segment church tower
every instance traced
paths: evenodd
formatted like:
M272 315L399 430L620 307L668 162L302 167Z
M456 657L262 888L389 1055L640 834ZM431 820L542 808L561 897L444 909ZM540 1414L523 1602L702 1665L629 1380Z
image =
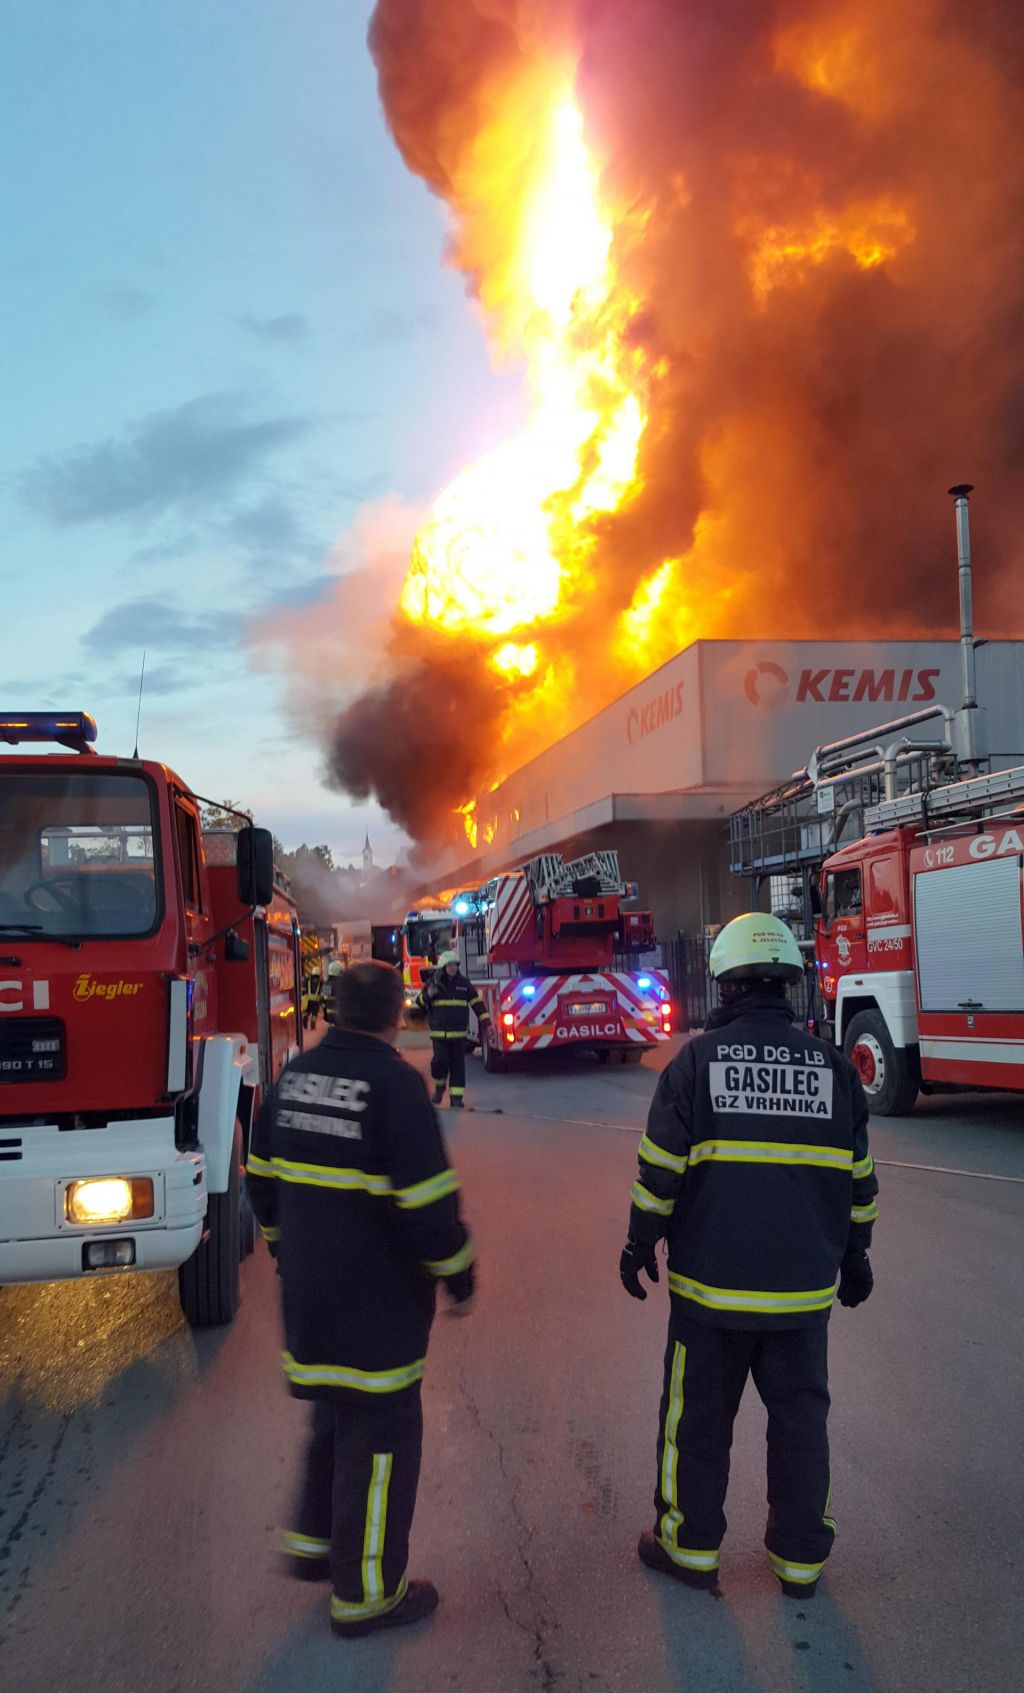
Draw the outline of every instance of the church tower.
M363 871L365 875L372 871L374 866L372 849L367 832L362 853Z

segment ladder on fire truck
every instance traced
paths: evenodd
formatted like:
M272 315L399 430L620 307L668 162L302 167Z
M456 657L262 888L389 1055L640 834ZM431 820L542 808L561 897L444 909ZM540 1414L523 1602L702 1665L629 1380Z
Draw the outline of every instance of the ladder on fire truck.
M948 825L984 816L1013 815L1013 809L1024 804L1024 765L910 793L868 807L864 815L865 826L869 833L919 822L926 831L933 825ZM1011 808L1008 813L999 808Z

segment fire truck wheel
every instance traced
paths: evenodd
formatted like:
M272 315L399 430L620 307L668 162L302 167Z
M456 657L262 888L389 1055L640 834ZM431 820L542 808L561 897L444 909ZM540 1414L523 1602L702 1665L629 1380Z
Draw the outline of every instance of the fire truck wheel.
M920 1088L920 1066L915 1049L895 1049L884 1020L878 1011L859 1012L851 1020L844 1038L844 1051L859 1074L871 1113L878 1116L900 1116L911 1112Z
M482 1044L482 1058L485 1071L489 1073L502 1073L508 1069L508 1059L489 1039L484 1038Z
M179 1294L183 1312L191 1327L204 1328L229 1324L236 1314L240 1300L241 1215L240 1170L242 1144L240 1127L236 1124L234 1155L231 1161L228 1190L223 1194L208 1195L207 1235L191 1258L179 1270Z

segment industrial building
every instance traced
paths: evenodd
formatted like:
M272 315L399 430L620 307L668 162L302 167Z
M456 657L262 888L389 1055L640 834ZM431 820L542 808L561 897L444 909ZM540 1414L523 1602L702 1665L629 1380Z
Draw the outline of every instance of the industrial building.
M574 856L600 847L617 847L624 877L639 884L640 905L653 909L658 934L698 933L748 907L749 887L729 874L728 819L734 811L804 768L816 747L936 703L955 709L962 703L961 644L957 640L808 641L697 641L477 801L481 851L449 854L432 882L432 889L481 884L498 871L550 850ZM1024 761L1024 641L995 640L976 647L978 697L988 716L988 743L994 768ZM926 739L942 737L940 717L919 732Z

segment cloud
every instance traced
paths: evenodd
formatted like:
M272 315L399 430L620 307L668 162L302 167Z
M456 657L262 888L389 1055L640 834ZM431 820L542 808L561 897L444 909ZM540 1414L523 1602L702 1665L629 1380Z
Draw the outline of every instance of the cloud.
M359 338L382 344L401 344L412 340L437 327L439 319L436 309L428 306L404 312L397 310L383 310L374 314L369 321L365 337Z
M189 652L223 647L234 639L238 631L238 618L234 612L205 612L197 614L183 612L170 597L152 596L128 601L105 612L83 637L83 645L93 654L112 654L128 649L139 651L163 650Z
M151 665L147 662L144 681L143 701L153 696L166 697L195 687L195 675L187 669L176 669L172 664L161 664ZM140 675L137 669L134 673L127 671L120 677L118 685L122 692L136 696L139 688Z
M267 318L260 318L249 315L243 315L237 319L239 326L256 338L265 342L296 345L306 342L310 335L310 325L306 316L296 313L289 313Z
M41 459L21 477L21 493L25 506L57 527L69 527L114 518L156 518L174 510L190 511L209 502L218 503L274 452L308 434L310 423L295 416L246 421L234 396L210 394L146 417L120 439L111 438Z
M158 296L153 292L139 288L125 287L107 291L103 297L103 303L110 316L121 321L138 319L152 311L157 303Z

